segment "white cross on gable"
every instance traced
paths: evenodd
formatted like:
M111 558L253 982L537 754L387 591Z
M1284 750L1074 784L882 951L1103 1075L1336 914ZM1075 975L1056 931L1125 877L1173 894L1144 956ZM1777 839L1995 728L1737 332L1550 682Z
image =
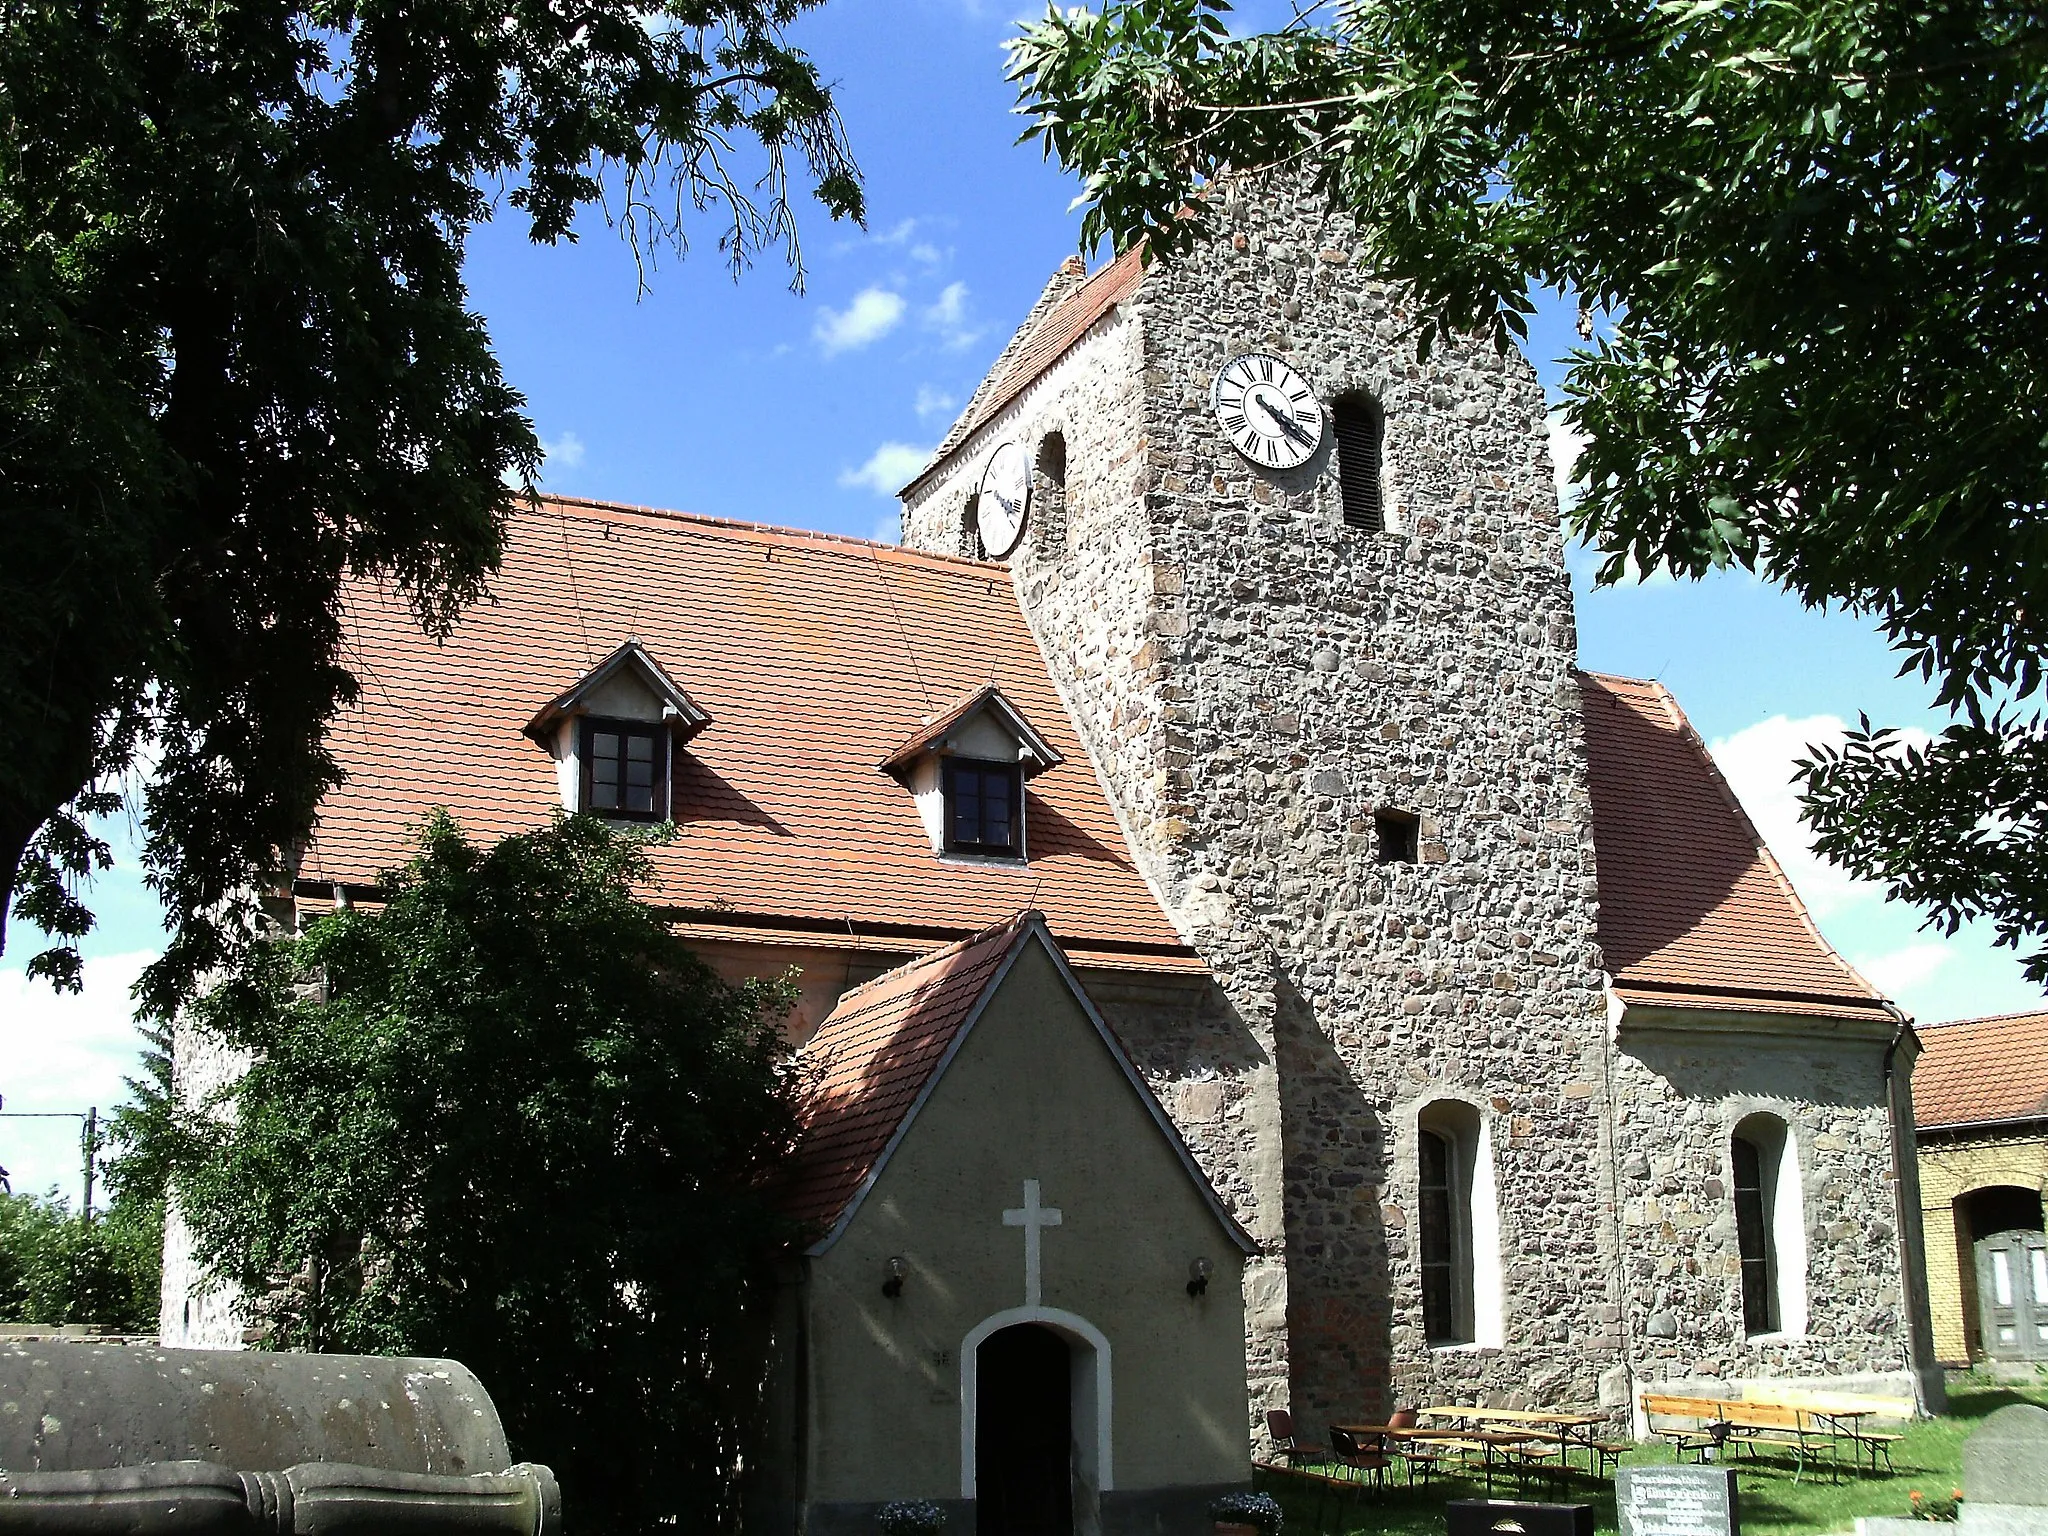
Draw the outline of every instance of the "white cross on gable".
M1062 1213L1059 1209L1042 1206L1039 1181L1028 1179L1023 1182L1023 1207L1003 1210L1002 1217L1004 1226L1025 1228L1025 1306L1040 1306L1042 1292L1041 1277L1042 1270L1041 1233L1044 1228L1062 1225Z

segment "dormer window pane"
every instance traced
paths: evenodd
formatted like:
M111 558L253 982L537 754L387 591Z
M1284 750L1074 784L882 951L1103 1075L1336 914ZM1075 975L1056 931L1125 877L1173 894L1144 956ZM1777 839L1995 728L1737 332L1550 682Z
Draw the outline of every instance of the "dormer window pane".
M664 773L666 755L659 728L609 721L585 723L585 808L598 814L652 821L666 815Z
M947 849L951 851L1017 856L1021 851L1017 831L1016 805L1021 796L1021 775L1018 766L950 757L944 761L943 789L946 801Z

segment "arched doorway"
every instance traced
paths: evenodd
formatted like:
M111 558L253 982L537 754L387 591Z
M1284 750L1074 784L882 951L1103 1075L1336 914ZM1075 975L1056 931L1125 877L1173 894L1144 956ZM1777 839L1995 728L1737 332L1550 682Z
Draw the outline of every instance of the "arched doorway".
M1958 1225L1970 1245L1965 1274L1975 1285L1975 1345L1991 1359L2013 1361L2048 1360L2048 1239L2044 1239L2041 1193L2008 1185L1972 1191L1958 1201L1962 1218Z
M977 1536L1073 1536L1074 1428L1072 1406L1073 1360L1067 1340L1048 1326L1026 1322L999 1329L979 1342L976 1366L975 1469Z

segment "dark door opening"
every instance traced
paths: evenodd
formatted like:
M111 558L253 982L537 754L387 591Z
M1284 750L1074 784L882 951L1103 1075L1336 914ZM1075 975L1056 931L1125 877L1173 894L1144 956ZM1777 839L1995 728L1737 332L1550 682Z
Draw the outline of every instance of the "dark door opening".
M975 1444L977 1536L1073 1536L1071 1358L1067 1341L1050 1329L1028 1322L997 1331L980 1344L977 1357Z
M2033 1191L2000 1187L1973 1192L1967 1199L1966 1214L1972 1243L1979 1347L1995 1361L2048 1360L2048 1240L2043 1240L2041 1195Z

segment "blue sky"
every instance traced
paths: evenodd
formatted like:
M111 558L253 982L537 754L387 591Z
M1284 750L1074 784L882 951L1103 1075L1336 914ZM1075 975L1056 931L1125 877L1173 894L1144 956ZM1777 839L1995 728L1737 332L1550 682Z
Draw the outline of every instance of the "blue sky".
M699 221L688 258L663 257L641 297L630 253L599 217L585 219L578 245L536 249L511 214L474 238L469 270L473 296L551 454L544 481L551 490L868 536L895 528L890 493L938 437L1056 264L1076 247L1075 186L1016 138L1000 51L1014 8L975 0L833 0L797 33L833 79L868 189L872 216L865 234L800 209L809 282L800 298L772 259L734 283L718 258L715 225ZM1583 663L1591 668L1662 679L1676 692L1832 941L1920 1019L1935 1020L2040 1006L2011 956L1971 930L1950 939L1919 931L1920 915L1847 881L1806 853L1786 781L1799 750L1864 711L1892 723L1939 729L1920 687L1894 679L1895 661L1867 624L1813 611L1745 576L1592 592L1586 557L1575 557ZM124 990L162 935L130 858L97 889L103 927L90 942L86 994L56 999L21 975L34 936L19 932L0 966L0 1092L9 1110L107 1108L135 1063ZM0 1158L18 1189L77 1188L76 1129L65 1122L0 1119ZM1571 337L1560 313L1540 325L1531 353L1551 385ZM1285 19L1282 5L1241 6L1242 25Z

